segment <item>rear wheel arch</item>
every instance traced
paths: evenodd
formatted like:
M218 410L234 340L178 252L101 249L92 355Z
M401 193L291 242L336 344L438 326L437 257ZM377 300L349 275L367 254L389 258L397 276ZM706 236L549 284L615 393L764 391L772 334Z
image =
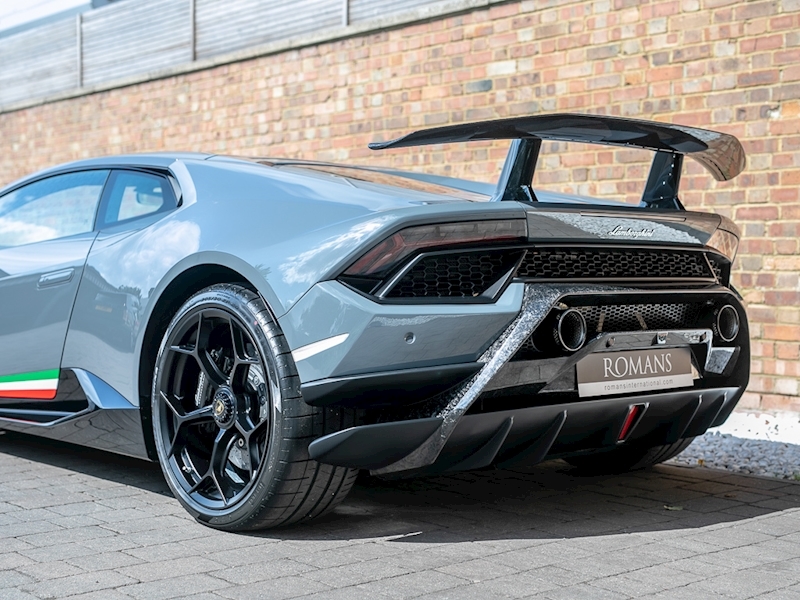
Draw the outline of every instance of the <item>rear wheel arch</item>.
M160 344L170 322L179 309L188 299L201 290L213 285L225 283L238 284L257 292L256 287L238 271L222 265L214 264L204 264L190 267L172 279L158 298L147 322L139 355L137 383L140 412L145 443L148 457L155 462L157 458L152 430L152 419L150 401L153 373Z

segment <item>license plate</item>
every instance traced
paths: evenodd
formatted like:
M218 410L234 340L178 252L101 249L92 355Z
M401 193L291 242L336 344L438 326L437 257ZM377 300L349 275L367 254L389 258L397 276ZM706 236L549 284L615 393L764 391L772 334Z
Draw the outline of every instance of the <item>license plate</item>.
M578 391L579 397L633 393L637 393L692 386L693 380L690 349L686 348L661 348L643 350L595 353L586 356L576 364Z

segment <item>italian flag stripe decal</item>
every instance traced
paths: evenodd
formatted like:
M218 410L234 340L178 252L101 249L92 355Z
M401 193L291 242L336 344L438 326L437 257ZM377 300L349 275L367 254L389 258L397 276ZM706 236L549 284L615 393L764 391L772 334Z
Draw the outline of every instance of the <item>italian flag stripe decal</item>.
M59 376L59 369L0 376L0 398L35 399L47 400L55 399Z

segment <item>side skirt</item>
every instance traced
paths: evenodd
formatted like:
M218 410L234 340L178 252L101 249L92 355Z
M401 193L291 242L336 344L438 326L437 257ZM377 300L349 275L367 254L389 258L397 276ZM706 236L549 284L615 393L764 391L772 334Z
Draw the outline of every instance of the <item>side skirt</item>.
M38 436L149 460L145 445L139 408L129 402L105 382L88 372L78 369L63 369L59 377L58 391L53 401L39 402L5 400L0 407L0 429Z

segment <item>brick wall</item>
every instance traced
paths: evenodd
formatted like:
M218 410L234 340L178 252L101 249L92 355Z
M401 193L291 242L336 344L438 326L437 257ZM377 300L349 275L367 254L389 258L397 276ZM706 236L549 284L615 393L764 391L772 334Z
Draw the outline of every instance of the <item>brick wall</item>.
M742 406L800 410L800 252L800 1L673 0L645 2L626 0L557 1L524 0L377 33L309 47L48 104L0 115L0 184L60 161L110 153L181 149L252 155L277 155L327 160L372 161L412 168L420 166L456 175L492 177L505 154L499 145L397 152L371 157L367 142L393 137L424 126L551 111L592 112L645 118L718 129L740 137L748 154L748 169L735 182L714 183L694 164L685 169L683 201L689 207L716 211L736 219L744 233L733 281L748 301L753 339L752 381ZM564 160L576 187L592 179L600 165ZM624 176L624 168L610 179Z

